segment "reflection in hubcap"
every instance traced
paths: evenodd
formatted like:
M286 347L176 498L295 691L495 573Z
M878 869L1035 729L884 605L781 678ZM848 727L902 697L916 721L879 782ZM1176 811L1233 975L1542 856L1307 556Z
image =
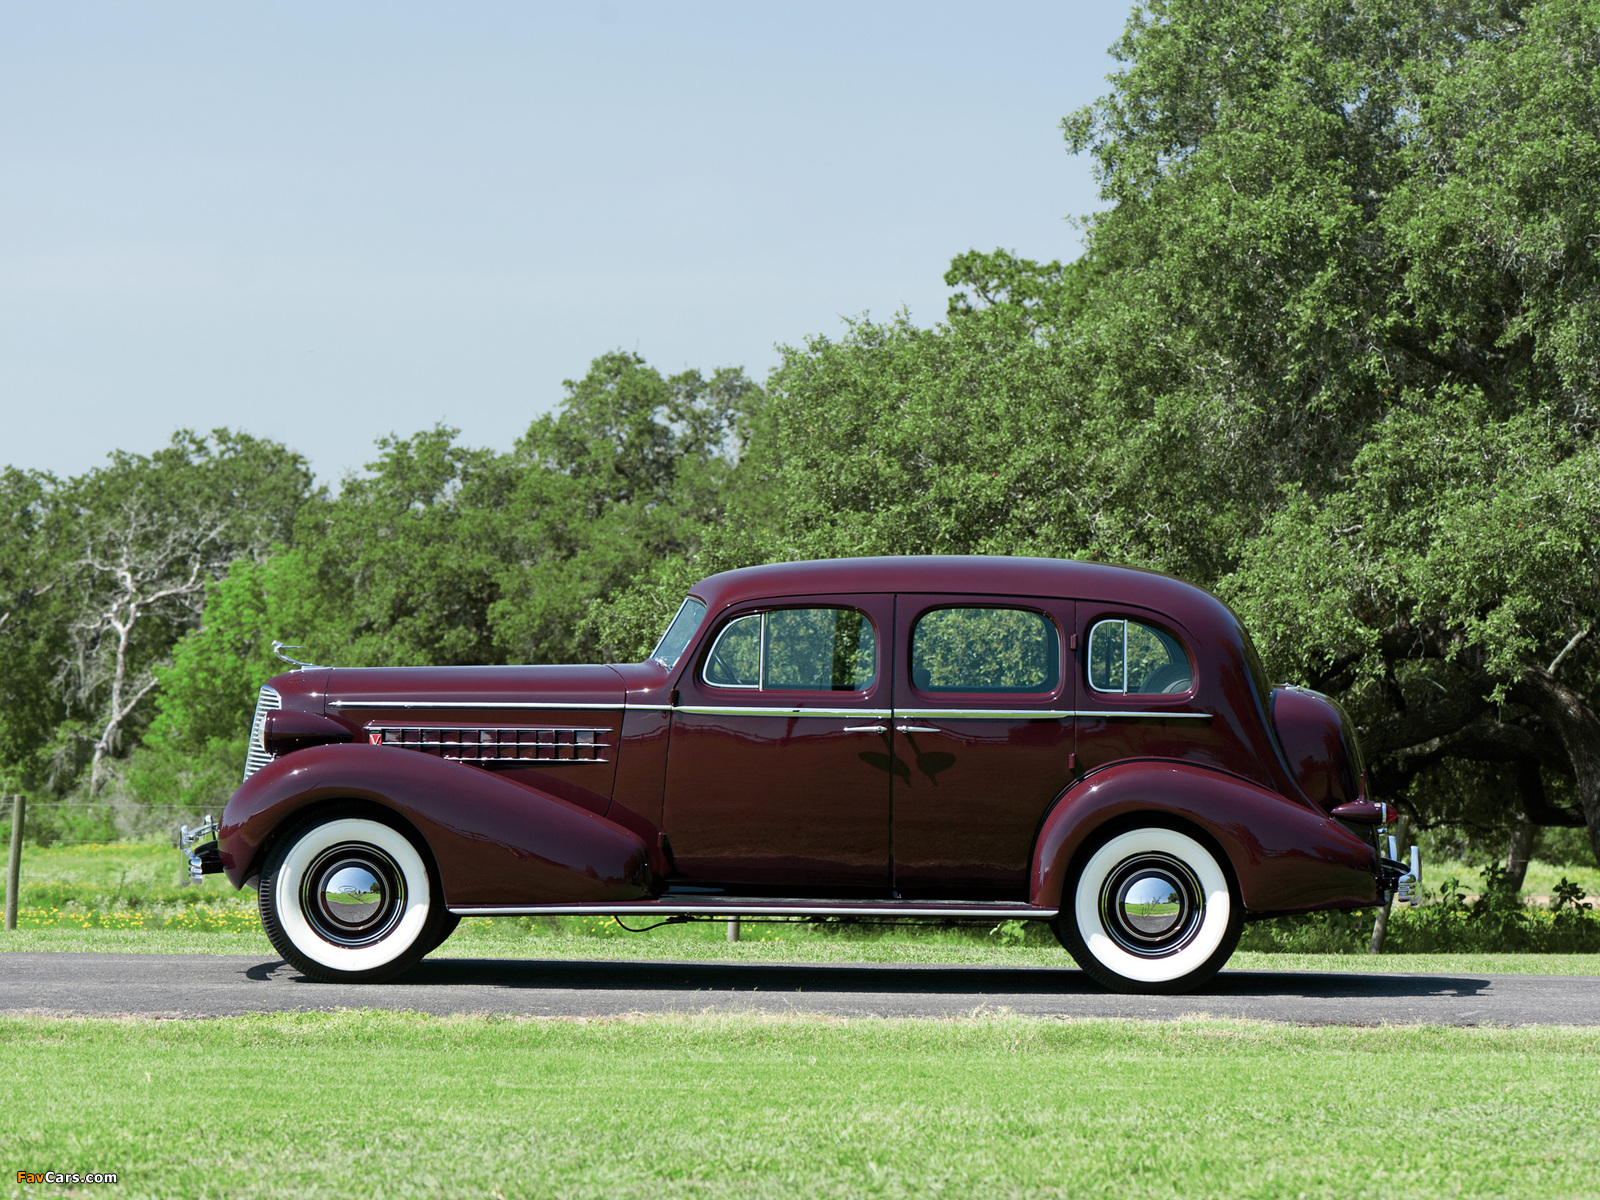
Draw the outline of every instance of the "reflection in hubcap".
M1106 877L1100 892L1100 915L1106 932L1124 950L1142 957L1160 957L1178 952L1191 941L1199 929L1205 910L1204 892L1192 869L1179 859L1162 853L1147 853L1122 861Z
M375 943L390 934L405 912L407 893L403 873L387 853L366 843L348 843L327 849L314 860L302 877L301 910L317 934L332 944L353 947Z
M1139 875L1124 887L1121 902L1126 922L1131 927L1153 937L1159 937L1170 932L1182 917L1182 897L1176 883L1165 874L1153 872Z
M362 925L380 910L384 897L384 886L381 879L363 866L348 865L338 869L328 876L323 886L324 896L328 914L336 921L352 927Z

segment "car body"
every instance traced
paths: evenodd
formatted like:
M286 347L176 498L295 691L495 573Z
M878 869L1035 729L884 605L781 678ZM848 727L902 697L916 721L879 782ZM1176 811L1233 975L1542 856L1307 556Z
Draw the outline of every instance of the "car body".
M267 933L287 959L318 978L386 979L434 948L462 915L599 913L690 917L863 915L1050 922L1078 963L1109 988L1164 992L1196 986L1226 962L1247 916L1362 907L1414 896L1416 875L1382 852L1389 809L1369 800L1354 730L1337 703L1310 691L1270 686L1246 632L1226 605L1199 588L1158 573L1062 559L907 557L788 563L724 572L696 584L652 657L641 664L343 669L303 666L261 689L245 780L192 862L258 888Z

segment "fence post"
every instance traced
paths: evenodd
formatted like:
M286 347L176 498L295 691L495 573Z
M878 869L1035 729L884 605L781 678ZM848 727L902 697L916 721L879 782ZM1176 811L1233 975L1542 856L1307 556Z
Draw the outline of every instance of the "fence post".
M17 922L20 865L25 809L25 801L22 793L13 796L13 802L6 889L5 930L15 930Z

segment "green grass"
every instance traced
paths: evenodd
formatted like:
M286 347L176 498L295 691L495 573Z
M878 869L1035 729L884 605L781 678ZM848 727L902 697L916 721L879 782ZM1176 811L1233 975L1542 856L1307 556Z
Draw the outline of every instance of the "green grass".
M940 1021L850 1021L745 1015L549 1021L347 1012L187 1022L0 1019L0 1132L10 1170L116 1171L124 1196L548 1196L1281 1197L1594 1196L1600 1145L1583 1116L1600 1105L1600 1031L1568 1029L1300 1028L1202 1020L1166 1024L993 1018Z
M1600 865L1572 866L1556 866L1534 858L1529 862L1522 890L1523 897L1537 897L1546 903L1558 882L1563 878L1582 887L1590 897L1600 896ZM1453 876L1460 881L1463 890L1470 894L1478 891L1481 884L1483 864L1453 860L1424 858L1423 875L1431 886Z
M106 845L30 847L24 853L19 929L0 940L0 949L72 949L158 953L272 953L260 929L253 891L235 892L220 875L180 888L181 858L170 846L114 842ZM1012 921L993 927L817 927L802 923L745 923L743 942L729 947L721 923L666 927L641 935L627 933L606 917L535 919L524 918L469 919L439 953L446 956L743 961L929 963L1060 966L1068 960L1043 925ZM1529 909L1511 922L1488 922L1426 909L1399 914L1391 924L1390 951L1375 961L1363 953L1370 935L1372 914L1331 914L1250 925L1233 966L1251 969L1458 970L1554 974L1600 974L1600 954L1481 953L1517 950L1589 950L1600 941L1600 920L1571 921L1566 942L1552 936L1553 914Z
M186 884L186 862L173 847L140 842L24 847L19 893L19 927L41 929L159 930L247 933L259 929L254 892L236 892L220 874Z
M445 958L642 961L661 960L736 963L859 963L1061 968L1073 966L1065 951L1055 947L993 945L956 935L861 940L804 934L727 944L721 926L674 927L636 936L592 936L579 933L529 936L504 919L496 919L486 928L470 920L433 956ZM1600 954L1344 954L1239 952L1232 957L1227 970L1469 974L1600 975ZM231 954L277 958L264 935L168 930L49 929L0 933L0 950L168 954Z

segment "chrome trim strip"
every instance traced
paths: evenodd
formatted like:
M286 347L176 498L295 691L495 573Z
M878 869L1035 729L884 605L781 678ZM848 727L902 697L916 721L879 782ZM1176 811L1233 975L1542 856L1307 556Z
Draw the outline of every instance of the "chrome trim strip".
M595 703L543 701L448 701L426 700L329 700L326 706L330 708L372 709L405 709L530 710L566 710L625 711L629 706L622 702ZM666 705L642 705L633 707L662 710Z
M994 709L972 710L948 709L914 709L896 708L893 715L897 718L928 720L945 719L1004 719L1008 720L1098 718L1187 719L1211 720L1214 714L1208 712L1119 710L1008 710Z
M891 716L891 710L885 709L851 708L827 708L803 706L678 706L672 711L695 715L704 715L810 717L875 719L888 720Z
M538 701L329 700L328 708L373 709L438 709L501 710L674 711L699 715L757 715L811 717L852 717L926 719L1071 719L1075 718L1174 719L1212 720L1214 714L1207 712L1148 710L906 709L825 708L802 706L674 706L659 704L593 703Z
M1212 720L1215 714L1208 712L1166 711L1159 710L1143 711L1132 711L1112 710L1110 711L1080 711L1073 714L1075 717L1113 719L1119 718L1158 719L1179 719Z
M1002 719L1013 720L1040 719L1070 719L1081 714L1065 710L1034 710L986 709L978 710L956 709L926 709L896 708L893 715L898 719L928 720L933 719Z
M449 906L450 913L462 916L573 915L597 914L620 915L639 914L739 916L803 916L814 915L843 916L875 914L915 917L948 917L1054 919L1060 910L1021 905L972 903L966 904L918 904L902 902L864 902L843 907L839 903L769 902L716 899L693 903L663 903L647 901L555 905L505 906Z

